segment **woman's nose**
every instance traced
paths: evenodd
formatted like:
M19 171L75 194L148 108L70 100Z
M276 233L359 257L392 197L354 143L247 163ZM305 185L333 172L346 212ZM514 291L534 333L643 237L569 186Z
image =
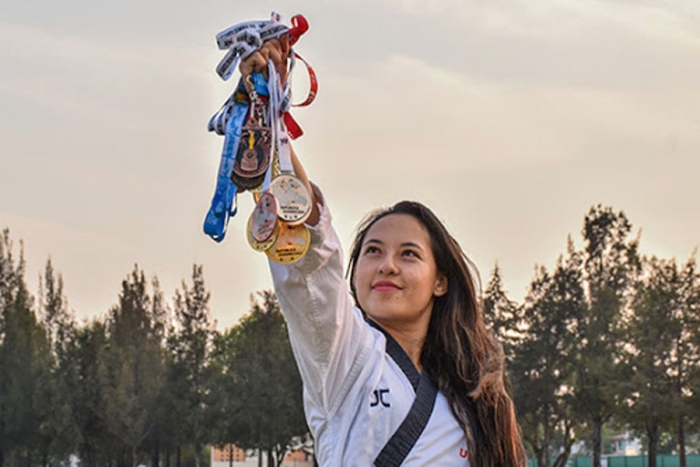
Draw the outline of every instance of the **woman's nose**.
M398 273L398 267L393 256L394 255L385 255L382 259L379 268L379 273L387 275L394 274Z

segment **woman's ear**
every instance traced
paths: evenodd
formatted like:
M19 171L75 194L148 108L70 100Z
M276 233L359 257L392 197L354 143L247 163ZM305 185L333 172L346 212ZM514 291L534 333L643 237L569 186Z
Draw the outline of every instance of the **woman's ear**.
M448 290L448 281L446 277L442 274L438 274L438 276L434 290L434 296L439 297L444 295Z

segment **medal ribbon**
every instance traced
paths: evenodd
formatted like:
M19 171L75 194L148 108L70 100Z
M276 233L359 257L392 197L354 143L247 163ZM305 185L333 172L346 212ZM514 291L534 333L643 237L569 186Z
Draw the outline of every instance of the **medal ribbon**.
M236 201L238 188L230 178L240 143L241 131L249 112L249 98L242 80L234 92L208 121L208 130L225 136L214 196L204 222L204 232L217 242L224 240L229 219L237 213ZM218 48L228 51L215 70L223 80L229 80L240 62L258 50L266 40L287 34L292 46L309 29L308 23L302 15L291 17L292 29L280 23L280 16L273 12L270 21L251 21L237 24L218 33L216 39ZM269 189L276 145L281 171L293 173L289 137L295 139L304 133L288 111L291 106L291 92L290 79L282 86L277 72L271 61L269 65L270 77L266 84L264 77L258 73L253 74L255 89L259 96L269 96L268 122L273 130L274 143L271 148L271 162L264 179L263 190ZM310 82L309 95L303 103L294 106L307 106L316 98L318 82L314 71L307 62L291 49L289 77L294 67L295 58L299 58L306 65Z
M293 167L291 161L291 153L289 145L289 138L281 115L286 110L282 107L285 100L285 95L291 92L291 87L286 84L283 89L278 74L273 63L269 62L268 67L269 121L273 131L274 142L276 142L280 168L281 172L293 172ZM287 104L290 99L286 99Z
M308 62L301 57L297 52L291 50L291 65L287 83L285 83L285 88L291 80L291 74L294 66L295 58L300 59L306 66L309 77L310 86L308 95L305 101L299 104L291 104L292 107L304 107L309 105L315 100L318 90L318 80L315 72ZM303 131L289 111L291 99L291 87L289 91L285 91L283 104L282 107L283 111L282 116L285 126L289 135L293 140L303 135Z
M273 38L278 38L284 34L289 34L290 29L280 22L280 15L273 11L270 21L252 21L241 23L218 33L216 39L219 49L228 49L227 53L217 66L216 71L223 80L228 80L235 70L239 61L243 60L259 49L264 42ZM290 41L295 41L309 28L303 16L301 25L297 15L293 18L294 30L294 36L290 36Z
M273 12L270 21L251 21L240 23L224 30L216 35L217 46L222 50L229 49L222 61L218 64L216 70L222 79L228 80L235 70L240 60L245 59L260 48L265 41L271 38L278 38L287 33L292 46L309 29L308 23L302 15L296 15L290 19L293 27L289 28L281 23L279 14ZM208 124L208 130L224 136L227 122L231 114L231 109L235 99L242 100L248 100L244 90L234 93L211 118ZM288 83L297 57L305 64L309 76L310 86L309 93L305 101L300 104L292 104L293 108L310 105L317 95L318 87L318 80L312 67L300 56L291 49L290 54L290 66ZM289 109L285 102L283 114L284 123L291 138L295 139L303 135L303 131L289 112ZM291 92L285 92L285 99L291 99Z
M220 164L218 172L215 193L204 221L204 232L217 242L222 241L225 236L229 219L235 215L237 210L236 197L238 189L235 183L231 181L230 177L234 164L240 141L242 127L248 113L248 103L237 102L231 106L230 117L226 125L225 137ZM241 81L238 86L243 86Z

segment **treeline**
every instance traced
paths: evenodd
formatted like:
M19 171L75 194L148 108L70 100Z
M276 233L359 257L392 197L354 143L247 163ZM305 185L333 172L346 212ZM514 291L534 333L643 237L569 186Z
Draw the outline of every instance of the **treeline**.
M276 299L271 292L260 292L252 303L251 312L232 328L220 333L212 325L202 267L194 265L189 282L183 282L168 302L155 279L147 280L138 266L124 278L116 303L104 316L77 324L64 296L62 279L48 260L35 298L27 288L22 250L15 252L7 230L0 234L0 466L24 467L56 465L75 453L83 466L125 467L140 464L165 467L200 466L205 460L206 445L230 443L268 453L269 465L278 465L289 443L303 441L307 431L301 405L301 383ZM646 440L651 467L660 443L679 453L683 465L687 444L700 433L700 277L693 254L685 263L642 255L631 224L623 213L596 205L585 216L580 250L569 237L568 246L551 270L539 266L522 304L509 299L496 266L484 292L485 316L504 346L509 379L528 451L541 467L564 467L574 445L583 440L595 466L599 467L605 429L630 430Z
M166 300L155 277L149 281L137 266L124 279L115 305L103 316L78 324L64 296L62 279L49 260L41 276L38 296L33 296L26 285L23 252L14 250L8 230L0 232L0 466L21 467L67 465L71 455L77 455L82 466L126 467L143 464L168 467L208 465L207 444L233 444L267 454L269 466L277 465L291 442L304 439L307 432L301 401L301 382L292 356L286 327L273 293L261 292L253 299L251 311L234 327L220 333L215 329L209 311L209 296L200 266L194 265L189 282L183 281L171 301Z
M700 431L700 278L694 255L685 263L639 254L639 239L625 215L608 207L595 206L585 216L582 234L584 247L577 249L569 237L567 250L550 270L538 266L522 304L510 300L505 292L498 266L494 269L484 293L485 315L503 343L507 362L509 383L512 389L524 438L531 456L536 458L539 466L564 467L575 442L584 441L593 459L593 467L600 467L604 427L617 427L620 431L629 430L645 440L650 467L654 467L661 440L680 457L681 467L685 467L686 444L692 433L698 450L697 435Z

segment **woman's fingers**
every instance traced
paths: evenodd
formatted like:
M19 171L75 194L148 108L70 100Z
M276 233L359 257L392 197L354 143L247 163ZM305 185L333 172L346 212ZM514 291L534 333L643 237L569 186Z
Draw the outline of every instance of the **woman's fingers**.
M261 72L267 79L268 71L268 63L271 59L276 70L280 76L281 82L286 82L287 76L287 61L290 48L288 38L284 36L280 39L270 39L263 44L260 49L252 54L240 63L239 68L241 75L245 77L255 72ZM246 80L246 86L250 85Z
M271 39L265 42L261 48L261 50L267 51L269 57L272 61L281 79L282 83L286 82L287 72L287 61L289 48L286 36L282 36L282 39Z
M244 78L255 72L261 72L267 75L267 65L268 61L267 57L268 55L259 50L252 54L240 63L239 68L241 74ZM244 82L250 92L250 83L245 78Z

